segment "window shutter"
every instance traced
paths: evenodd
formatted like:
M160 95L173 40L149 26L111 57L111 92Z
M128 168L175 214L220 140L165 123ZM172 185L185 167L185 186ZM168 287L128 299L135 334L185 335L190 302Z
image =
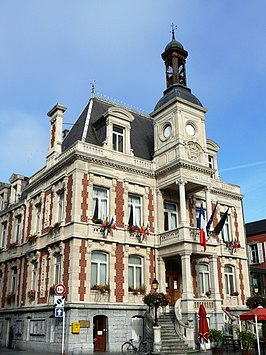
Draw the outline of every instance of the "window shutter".
M263 263L264 261L262 247L262 243L259 243L257 244L258 248L258 253L259 263Z
M252 251L250 246L248 244L248 248L247 252L248 256L247 254L249 263L250 264L254 263L252 261L252 254L251 256Z

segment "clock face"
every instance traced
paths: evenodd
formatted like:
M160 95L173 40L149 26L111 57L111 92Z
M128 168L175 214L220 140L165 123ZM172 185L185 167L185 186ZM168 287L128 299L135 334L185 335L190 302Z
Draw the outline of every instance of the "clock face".
M170 124L167 124L164 128L163 134L165 138L169 138L172 132L172 128Z
M193 136L195 135L195 128L192 126L194 125L188 124L186 126L186 131L188 135Z

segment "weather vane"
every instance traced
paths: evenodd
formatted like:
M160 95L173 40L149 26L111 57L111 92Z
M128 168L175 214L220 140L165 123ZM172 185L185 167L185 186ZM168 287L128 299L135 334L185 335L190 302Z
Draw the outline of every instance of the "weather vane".
M95 82L97 82L93 79L91 83L90 82L91 86L91 96L94 97L95 91Z
M171 25L172 30L169 32L172 33L172 39L175 39L175 30L177 30L177 25L173 25L175 24L173 22Z

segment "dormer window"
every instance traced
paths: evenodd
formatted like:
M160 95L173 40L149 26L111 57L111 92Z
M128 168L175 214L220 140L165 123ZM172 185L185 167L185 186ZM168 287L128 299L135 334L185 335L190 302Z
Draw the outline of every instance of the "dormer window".
M123 152L124 150L124 146L123 148L124 142L124 131L123 127L117 125L113 125L113 150L120 152Z

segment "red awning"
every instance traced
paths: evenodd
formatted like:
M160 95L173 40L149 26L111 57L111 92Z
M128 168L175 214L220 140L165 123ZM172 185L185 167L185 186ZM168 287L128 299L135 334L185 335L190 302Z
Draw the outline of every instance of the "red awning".
M255 315L257 316L257 320L259 321L266 320L266 308L260 306L256 308L241 314L240 316L240 320L255 320Z

